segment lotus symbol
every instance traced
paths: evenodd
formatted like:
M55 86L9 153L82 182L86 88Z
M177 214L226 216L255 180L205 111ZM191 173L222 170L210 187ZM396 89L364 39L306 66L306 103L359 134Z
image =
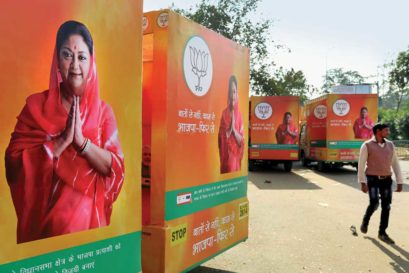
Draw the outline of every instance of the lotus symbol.
M196 91L201 92L202 90L201 84L200 81L201 78L206 76L207 74L208 65L209 53L206 52L198 49L192 46L189 46L190 52L190 61L192 68L192 72L196 75L198 79L198 83L195 87Z
M325 116L325 111L326 113L325 108L318 108L317 111L318 115L320 118L324 118Z
M333 111L336 115L340 116L344 116L347 115L350 109L350 107L349 103L345 100L344 99L340 99L336 101L333 106Z
M327 110L326 106L322 105L317 105L319 106L315 107L314 112L315 117L319 119L323 119L326 118L327 114Z
M270 107L267 105L258 105L258 107L257 107L259 112L261 115L262 119L265 119L266 115L269 113Z
M200 97L206 95L210 89L212 83L213 75L213 65L211 51L203 38L199 36L195 35L188 39L184 49L183 56L183 70L186 84L189 90L196 96Z
M147 16L146 18L144 15L143 20L142 27L143 25L142 29L145 30L147 29L148 25L148 21Z
M337 102L336 105L337 110L338 110L340 115L343 115L345 110L346 110L348 106L346 102Z
M167 27L168 25L168 13L164 12L165 13L162 13L158 16L157 21L158 25L162 28Z

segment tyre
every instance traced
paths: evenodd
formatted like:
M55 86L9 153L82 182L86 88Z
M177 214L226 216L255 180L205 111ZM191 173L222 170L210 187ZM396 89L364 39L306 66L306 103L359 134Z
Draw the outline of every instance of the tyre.
M254 171L255 167L254 169L254 165L255 165L253 160L249 160L248 163L248 170L250 171Z
M301 151L300 159L303 167L307 167L309 163L309 161L310 160L306 159L304 151Z
M290 172L292 169L292 165L293 165L292 161L286 161L288 162L284 162L284 169L286 172Z
M325 172L326 171L328 166L327 165L325 162L321 161L319 161L317 167L318 171L323 172Z

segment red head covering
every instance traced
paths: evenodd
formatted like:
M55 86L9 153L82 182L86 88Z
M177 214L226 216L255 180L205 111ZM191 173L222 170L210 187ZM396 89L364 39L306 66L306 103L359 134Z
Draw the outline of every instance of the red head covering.
M118 196L124 177L124 170L123 157L120 147L115 119L111 108L99 98L99 91L95 60L95 50L92 58L84 93L81 99L80 107L83 135L91 140L93 144L111 152L112 158L111 172L109 176L104 176L96 172L71 144L57 160L53 159L54 142L65 129L68 114L62 103L60 86L62 81L58 68L58 55L55 49L51 69L49 90L29 96L20 115L9 145L6 151L6 174L18 218L17 237L18 242L23 242L108 225L112 209L112 204Z

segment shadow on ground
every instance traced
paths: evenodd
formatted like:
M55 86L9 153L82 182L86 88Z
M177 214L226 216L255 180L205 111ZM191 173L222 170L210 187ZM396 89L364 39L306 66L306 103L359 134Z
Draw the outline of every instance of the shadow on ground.
M317 166L310 166L309 168L318 175L325 177L332 180L337 181L337 182L351 187L357 190L360 190L360 186L357 181L357 171L353 168L348 166L339 168L329 169L328 169L324 171L318 171L316 167Z
M229 271L218 269L216 269L208 267L202 266L200 266L188 272L191 273L237 273L233 271Z
M409 254L408 252L397 245L386 245L371 237L365 236L363 237L368 240L369 240L383 252L391 258L394 261L390 263L393 269L398 273L409 273ZM400 254L397 254L390 250L393 249L397 252Z
M259 168L253 172L249 172L249 181L255 185L258 188L262 190L320 190L321 188L307 179L300 175L296 173L292 172L284 172L280 166L275 166L267 168ZM296 164L295 169L299 169Z
M318 171L315 166L308 167L317 174L326 178L334 180L340 183L351 187L357 190L361 191L360 185L357 181L357 172L355 168L348 166L332 169L328 169L324 171ZM409 191L408 186L409 185L407 185L403 187L403 192L407 192ZM396 190L396 185L394 182L393 189L394 190Z

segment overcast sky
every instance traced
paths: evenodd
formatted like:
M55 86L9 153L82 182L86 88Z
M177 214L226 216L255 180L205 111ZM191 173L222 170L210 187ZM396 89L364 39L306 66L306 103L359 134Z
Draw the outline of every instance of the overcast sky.
M257 17L275 20L272 30L273 39L291 49L291 54L284 50L280 52L275 51L272 55L277 64L286 68L292 67L303 71L309 83L321 88L323 75L327 69L339 67L350 70L357 70L362 76L378 75L378 67L395 58L399 52L407 49L409 45L409 0L344 0L340 1L324 0L294 1L262 0L258 8ZM144 0L144 12L169 7L173 2L177 8L187 8L200 1L194 0ZM367 81L375 81L377 78L372 78Z

